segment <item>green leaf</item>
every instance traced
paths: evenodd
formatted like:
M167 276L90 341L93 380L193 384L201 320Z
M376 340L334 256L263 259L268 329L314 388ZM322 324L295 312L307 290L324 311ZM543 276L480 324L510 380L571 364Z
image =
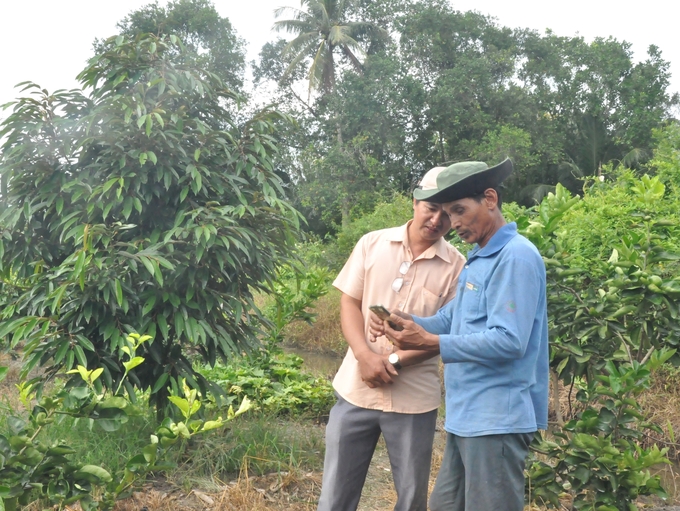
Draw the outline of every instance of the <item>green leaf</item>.
M163 373L157 380L154 385L151 391L152 394L154 394L160 390L164 386L168 379L169 375L168 373Z
M117 302L119 306L122 306L123 302L123 293L122 286L120 280L116 279L115 282L115 293Z
M143 363L145 359L142 357L137 356L127 362L123 362L123 366L125 367L126 371L129 371L133 369Z
M76 263L74 267L74 277L77 277L83 269L85 262L86 255L85 250L81 250L76 261Z
M142 314L145 316L152 310L155 304L156 300L156 296L152 294L146 301L144 305L142 310Z
M113 408L123 410L127 408L129 404L125 398L118 396L112 396L107 398L98 404L96 408L107 409Z
M165 317L162 313L159 313L156 319L157 324L162 334L164 339L168 340L168 326L167 321Z
M168 399L176 406L177 406L186 418L189 412L189 403L187 399L177 396L170 396Z
M88 351L95 352L95 348L93 344L90 340L85 337L81 335L77 335L76 338L77 342L84 348L88 350Z
M85 478L91 481L94 482L110 482L112 478L108 471L107 471L101 467L94 465L85 465L75 473L76 476L80 475L81 476L85 475L90 476ZM94 481L90 478L96 479Z
M155 271L154 266L149 258L145 256L139 256L140 261L142 262L147 270L150 274L152 277L155 273Z
M190 188L186 186L182 188L180 192L180 202L183 202L187 196L190 190Z
M93 370L90 376L90 381L93 383L100 377L103 372L103 368L100 368Z

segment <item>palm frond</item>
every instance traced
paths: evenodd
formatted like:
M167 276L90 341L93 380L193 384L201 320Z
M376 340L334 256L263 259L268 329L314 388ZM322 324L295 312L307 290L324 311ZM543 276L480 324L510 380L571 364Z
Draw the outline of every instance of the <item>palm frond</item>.
M301 48L285 70L281 80L287 78L300 63L312 53L316 47L316 41L310 41L306 47Z
M327 55L325 55L327 48L327 43L324 39L321 43L318 48L309 70L308 77L310 84L309 89L310 91L318 86L323 80L323 70L325 66L325 62L324 61Z
M307 32L299 35L294 39L287 43L285 47L282 50L282 55L286 56L293 52L296 52L300 48L307 45L311 41L318 42L320 39L319 34L315 32Z
M361 57L366 53L355 36L387 35L387 31L369 22L350 22L345 19L350 5L354 5L357 0L300 0L301 8L281 7L274 11L277 18L286 14L292 14L293 19L275 21L273 30L280 32L285 31L298 35L283 48L283 55L294 55L293 59L284 73L284 77L288 75L307 57L311 57L312 63L308 73L310 91L321 84L326 92L333 88L335 80L334 48L339 48L357 71L362 71Z
M338 46L342 44L348 44L350 40L353 40L349 34L346 26L339 25L335 25L331 27L329 32L327 36L327 39L332 46Z
M302 20L282 20L274 23L273 30L280 32L284 30L290 33L299 32L303 32L316 31L314 26L306 21Z
M310 17L308 13L300 9L295 8L288 6L283 7L275 8L274 13L276 19L282 15L287 12L292 12L293 18L296 19L302 19L306 17Z
M389 32L385 29L373 23L369 22L350 22L346 25L350 30L350 34L354 37L366 35L374 37L389 37Z
M358 59L347 45L340 45L344 55L348 58L354 67L358 72L363 72L363 65Z
M324 2L315 0L308 0L308 7L312 18L316 19L319 25L330 25L330 19L329 13Z

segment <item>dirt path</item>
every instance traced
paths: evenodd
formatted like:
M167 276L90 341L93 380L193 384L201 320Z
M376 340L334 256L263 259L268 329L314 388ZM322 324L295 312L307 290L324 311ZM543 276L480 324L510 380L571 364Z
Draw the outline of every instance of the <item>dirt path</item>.
M394 488L388 455L384 442L381 437L372 460L364 489L359 506L358 511L382 511L392 510L396 501L396 493ZM433 468L430 479L430 490L432 489L445 443L445 432L439 428L435 435L433 457Z

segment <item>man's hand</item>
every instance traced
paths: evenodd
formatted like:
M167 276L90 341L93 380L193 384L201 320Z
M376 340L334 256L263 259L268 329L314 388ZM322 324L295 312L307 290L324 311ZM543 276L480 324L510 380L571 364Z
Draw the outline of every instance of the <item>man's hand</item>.
M355 356L359 363L359 367L362 380L371 388L375 388L387 384L393 383L392 377L398 376L398 373L392 364L388 363L387 356L379 355L369 350L365 350Z
M403 327L403 330L399 331L392 329L386 320L383 324L383 329L385 334L392 343L400 349L405 350L418 350L439 353L439 336L428 332L410 319L406 319L402 317L403 313L399 315L393 313L390 317L390 321Z
M374 313L370 310L369 323L369 339L372 343L376 341L378 337L385 335L385 330L384 325L387 323L382 320ZM412 319L411 315L401 311L392 311L391 317L397 316L408 320Z

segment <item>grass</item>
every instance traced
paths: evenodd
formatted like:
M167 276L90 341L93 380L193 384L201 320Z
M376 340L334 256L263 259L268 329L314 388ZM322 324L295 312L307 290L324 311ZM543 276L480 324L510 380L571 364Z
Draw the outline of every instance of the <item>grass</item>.
M65 443L76 451L73 457L87 464L100 465L112 473L118 472L124 469L126 461L141 452L142 448L149 443L149 438L155 428L155 418L148 407L146 413L140 411L139 415L130 417L120 430L112 432L103 431L100 427L87 420L80 420L69 417L63 417L55 422L51 427L45 429L45 433L42 438L48 444L60 441Z
M190 446L180 467L170 477L180 482L182 486L202 480L211 481L233 479L245 471L249 474L258 476L270 473L310 471L322 469L323 429L317 425L302 420L290 419L283 419L270 415L260 414L241 417L221 432L203 437Z

